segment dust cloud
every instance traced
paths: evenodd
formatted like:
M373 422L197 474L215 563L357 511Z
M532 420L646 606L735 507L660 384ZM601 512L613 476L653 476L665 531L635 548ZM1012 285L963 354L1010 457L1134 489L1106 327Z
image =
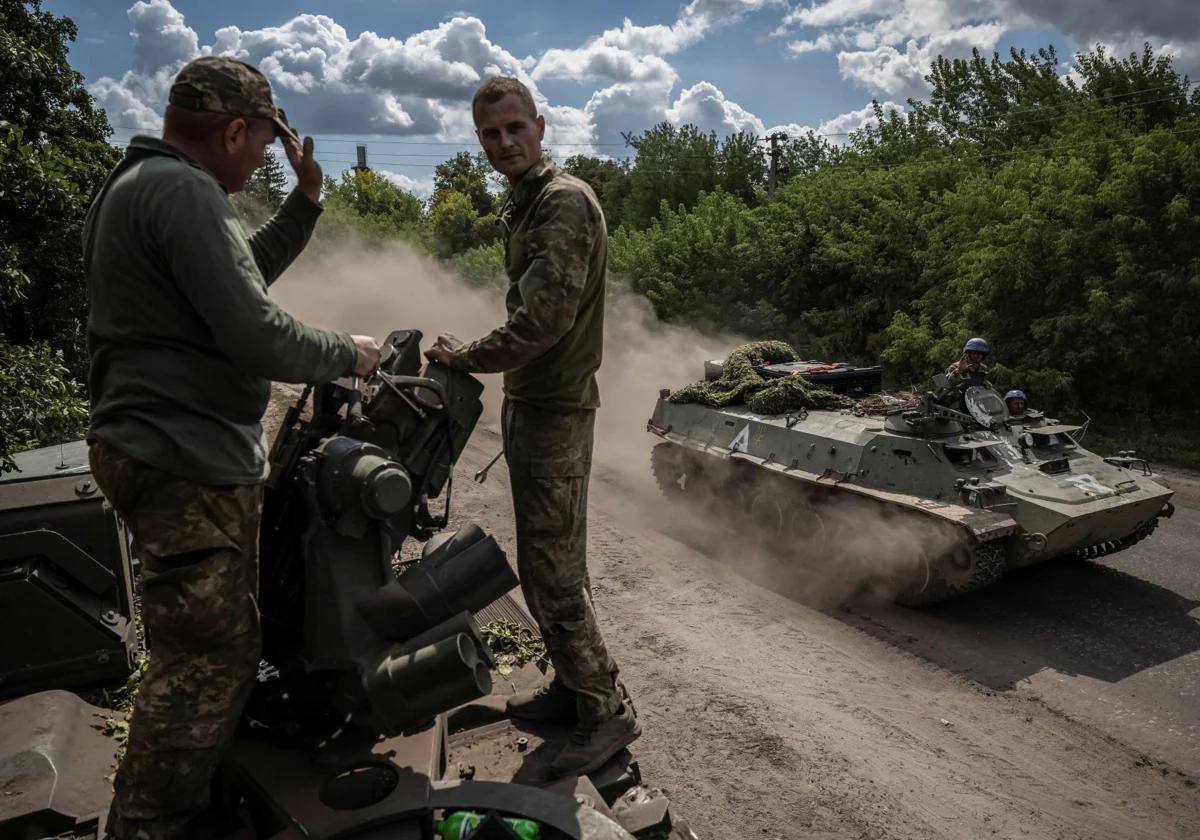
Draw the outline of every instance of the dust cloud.
M396 242L375 248L350 238L333 249L324 241L315 255L304 254L271 289L272 297L286 310L306 324L374 336L382 341L393 329L421 329L423 348L429 347L437 335L448 331L466 342L486 334L506 320L501 288L476 288L406 243ZM677 387L702 377L704 360L725 354L744 340L735 337L710 336L659 322L647 300L624 290L616 283L610 283L606 316L605 356L598 377L602 406L597 416L595 460L637 486L647 484L651 435L645 430L660 389ZM479 375L485 387L483 424L498 429L502 396L500 374Z
M741 510L730 510L731 495L724 486L705 498L676 505L665 501L650 469L650 451L659 440L645 430L661 388L673 389L702 378L705 359L722 358L747 338L712 334L658 321L648 300L610 281L606 318L605 358L598 377L602 403L596 426L596 478L616 489L631 521L664 532L781 594L817 608L833 606L870 583L883 597L920 568L922 554L933 558L953 548L953 538L924 519L890 516L874 504L851 498L835 507L806 508L798 535L785 522L786 538L770 540L769 529L747 528L746 506L753 500L743 495ZM273 297L290 313L310 325L384 338L395 329L419 329L424 335L422 346L427 348L439 333L449 332L468 342L504 323L503 287L477 288L405 242L367 245L352 234L339 234L336 242L325 241L301 257L270 290ZM482 425L498 430L501 399L501 376L480 375L484 384ZM788 481L768 494L790 523L798 497Z
M859 598L889 601L915 583L923 583L927 566L959 546L955 531L920 514L899 513L872 500L842 493L834 504L824 504L805 492L799 481L770 479L738 492L725 483L694 487L691 497L674 505L657 507L645 518L654 520L654 527L698 552L735 569L742 576L789 599L815 609L828 610Z

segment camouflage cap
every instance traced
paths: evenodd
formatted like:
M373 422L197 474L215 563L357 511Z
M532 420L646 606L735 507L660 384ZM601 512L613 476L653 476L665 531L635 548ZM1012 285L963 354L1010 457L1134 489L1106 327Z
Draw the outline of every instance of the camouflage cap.
M268 119L275 123L277 136L290 136L299 143L299 135L287 124L285 115L274 105L269 82L261 72L249 64L224 56L206 56L191 61L176 76L169 95L170 104L183 109L208 111L242 117Z

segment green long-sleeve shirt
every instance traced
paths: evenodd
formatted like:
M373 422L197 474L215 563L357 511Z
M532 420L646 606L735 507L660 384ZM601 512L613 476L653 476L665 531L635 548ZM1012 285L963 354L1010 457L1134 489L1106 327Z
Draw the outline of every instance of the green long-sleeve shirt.
M501 222L507 227L506 270L510 283L506 298L507 322L489 334L459 349L450 364L466 371L483 373L504 372L504 392L508 398L552 411L567 411L599 408L600 397L595 375L602 363L607 259L607 233L602 208L588 184L562 171L545 156L517 182L500 213Z
M89 439L102 439L140 460L199 483L217 485L259 483L268 471L261 421L269 400L271 381L318 384L349 374L357 354L349 334L312 328L297 321L268 297L267 289L305 248L322 209L302 193L293 190L271 220L247 237L223 185L206 169L173 145L150 137L136 137L93 204L84 227L85 269L90 302L87 330L91 416Z

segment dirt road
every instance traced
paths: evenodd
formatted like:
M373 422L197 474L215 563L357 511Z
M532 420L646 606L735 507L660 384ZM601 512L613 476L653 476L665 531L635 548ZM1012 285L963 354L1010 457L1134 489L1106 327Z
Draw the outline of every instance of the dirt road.
M1027 687L977 681L903 649L920 643L891 612L880 608L819 611L794 602L732 571L740 557L713 557L689 546L706 542L700 523L669 525L657 494L633 474L600 467L594 474L590 511L590 555L599 614L646 729L634 750L648 779L664 787L706 838L749 838L1192 838L1200 836L1200 790L1182 763L1118 740L1103 708L1085 723ZM511 552L514 541L503 461L481 487L469 479L500 446L496 432L480 426L460 462L455 487L455 521L475 520L491 531ZM967 625L950 644L960 656L986 662L991 654Z
M800 838L1023 838L1124 838L1166 840L1200 837L1199 632L1193 615L1200 597L1200 570L1192 547L1200 533L1199 503L1182 500L1181 511L1154 539L1094 566L1033 568L986 593L922 612L858 603L839 609L837 597L819 602L783 597L796 588L703 522L673 522L649 477L646 422L659 390L695 380L705 359L719 358L742 341L657 322L643 297L613 294L600 384L605 404L597 421L597 459L590 505L590 552L598 611L645 725L635 751L648 781L665 786L705 838L796 840ZM419 328L430 338L446 329L467 340L484 334L504 319L496 293L476 291L399 245L380 252L339 246L332 255L310 258L272 292L288 310L310 323L382 336L397 328ZM503 461L481 487L470 478L501 446L494 430L500 378L485 375L485 415L456 471L454 521L476 520L513 550L511 514Z

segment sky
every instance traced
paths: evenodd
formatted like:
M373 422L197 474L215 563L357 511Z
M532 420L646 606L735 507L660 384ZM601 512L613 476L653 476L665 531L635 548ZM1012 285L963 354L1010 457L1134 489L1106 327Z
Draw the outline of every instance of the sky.
M937 56L969 57L973 48L1007 57L1009 50L1055 46L1066 74L1074 51L1101 44L1123 56L1146 42L1175 56L1178 68L1200 78L1200 0L832 0L613 0L608 4L539 0L502 4L468 0L43 0L43 10L73 18L79 30L69 58L112 123L118 144L138 133L158 134L169 83L184 62L204 54L231 55L256 65L270 78L277 102L302 134L312 136L323 169L334 176L354 164L357 144L366 143L369 166L424 198L430 193L434 166L459 151L477 151L468 104L475 89L489 74L515 75L530 86L547 121L546 146L559 161L577 153L628 157L622 134L640 132L665 120L725 135L741 130L757 133L818 131L837 142L870 119L872 99L902 111L909 98L926 98L928 63Z

